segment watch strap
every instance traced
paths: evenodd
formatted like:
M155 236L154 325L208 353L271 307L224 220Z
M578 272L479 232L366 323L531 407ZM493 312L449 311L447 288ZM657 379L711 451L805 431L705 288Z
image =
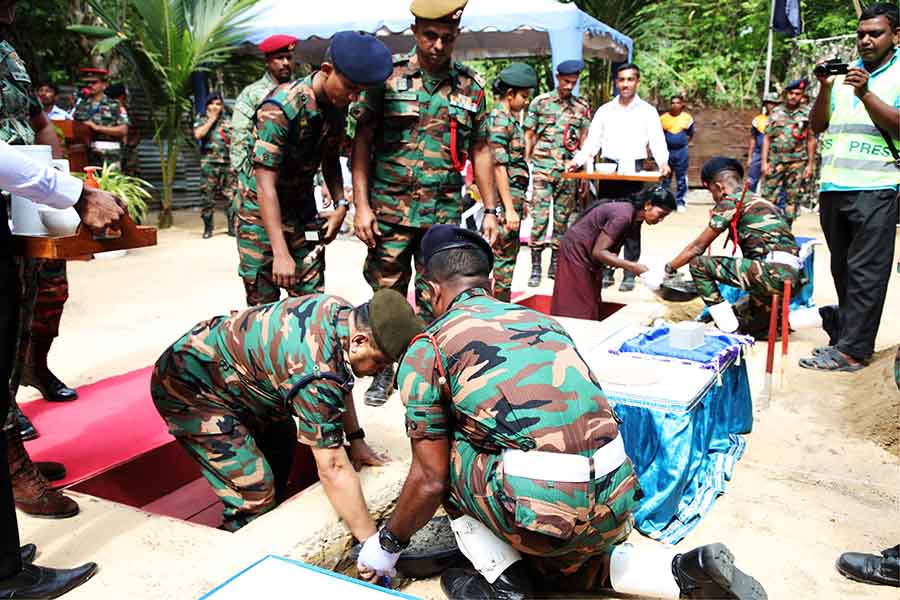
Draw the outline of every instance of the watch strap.
M360 428L355 431L347 434L346 433L345 437L348 442L356 440L360 440L365 438L365 434L364 429Z

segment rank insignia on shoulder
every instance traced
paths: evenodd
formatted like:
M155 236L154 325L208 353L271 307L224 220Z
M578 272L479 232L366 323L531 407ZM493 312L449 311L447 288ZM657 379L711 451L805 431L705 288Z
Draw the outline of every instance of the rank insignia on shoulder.
M470 97L459 94L450 95L450 105L456 107L460 108L469 112L477 112L478 108L477 104Z

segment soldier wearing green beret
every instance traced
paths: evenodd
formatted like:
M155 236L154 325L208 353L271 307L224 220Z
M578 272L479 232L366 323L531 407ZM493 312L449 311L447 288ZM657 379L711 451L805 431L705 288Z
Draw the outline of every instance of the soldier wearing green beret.
M492 153L489 145L488 114L482 81L475 71L451 58L466 0L414 0L410 8L416 20L412 27L417 46L409 53L394 56L394 68L384 85L364 92L349 114L356 120L352 166L353 196L356 207L355 233L369 248L364 268L364 276L373 289L391 288L405 295L415 266L416 307L426 322L432 319L430 295L422 274L419 246L427 229L437 223L460 223L463 208L462 185L467 159L472 161L475 179L486 211L482 232L493 244L498 229ZM365 398L373 406L385 403L393 377L390 368L377 376Z
M529 171L525 156L525 140L521 120L523 109L528 106L533 89L537 86L537 77L532 67L523 63L513 63L503 70L493 85L493 93L500 101L489 116L490 140L495 160L494 174L498 193L503 205L498 239L495 245L494 296L498 299L506 302L510 301L512 280L520 245L519 226L525 202L529 180Z
M378 292L370 302L354 307L341 298L324 294L295 297L200 322L165 351L156 363L151 382L152 399L173 435L190 454L225 506L223 528L234 531L276 506L290 474L296 440L311 447L321 481L332 504L357 539L365 539L377 531L366 506L358 478L351 464L380 465L384 461L364 442L364 434L357 421L351 392L354 376L370 376L398 358L424 325L403 297L390 289ZM344 448L344 440L350 443L349 457ZM292 417L299 419L299 434Z

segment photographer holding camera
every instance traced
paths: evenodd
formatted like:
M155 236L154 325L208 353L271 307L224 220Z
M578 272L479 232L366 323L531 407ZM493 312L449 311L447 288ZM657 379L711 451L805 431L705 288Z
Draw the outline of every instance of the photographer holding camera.
M820 203L820 221L831 255L831 268L839 302L837 323L827 327L831 344L812 351L814 356L800 360L801 367L827 371L854 371L863 367L872 355L886 296L894 251L900 184L900 73L900 17L896 4L876 3L866 8L859 17L856 45L861 59L849 66L822 60L814 70L821 87L810 114L810 123L814 132L823 133ZM845 70L847 75L834 75Z

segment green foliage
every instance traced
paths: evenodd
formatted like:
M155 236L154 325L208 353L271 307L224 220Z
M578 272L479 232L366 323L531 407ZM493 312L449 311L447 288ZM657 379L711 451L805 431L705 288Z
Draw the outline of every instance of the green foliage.
M154 188L150 183L142 179L127 175L105 162L102 168L94 171L94 178L99 189L113 193L126 203L129 215L136 223L140 224L146 216L148 209L147 203L152 197L148 190ZM73 173L74 176L84 180L88 175L81 173Z
M95 49L115 50L131 65L154 109L151 114L162 167L163 193L159 227L171 226L172 184L181 147L189 139L184 123L191 112L190 77L193 72L213 70L229 58L233 50L245 37L247 21L246 12L258 0L121 0L111 4L109 0L88 0L98 19L102 33L95 27L71 26L70 30L77 33L101 38Z

